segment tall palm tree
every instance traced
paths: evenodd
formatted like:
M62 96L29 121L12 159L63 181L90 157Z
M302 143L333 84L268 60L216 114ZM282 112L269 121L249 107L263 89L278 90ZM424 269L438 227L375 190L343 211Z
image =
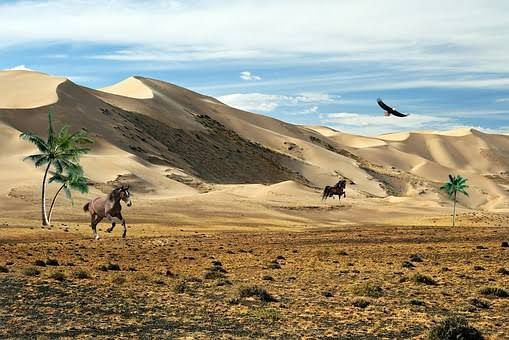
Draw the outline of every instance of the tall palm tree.
M46 140L30 132L23 132L19 137L34 144L41 153L28 156L23 160L30 160L34 162L36 167L46 166L42 184L41 201L42 225L49 225L46 210L46 192L47 176L51 166L55 167L56 172L61 173L64 169L69 167L78 162L80 156L86 153L91 149L85 146L93 141L87 137L87 133L83 130L75 133L70 133L67 126L62 127L56 134L53 128L52 117L52 113L48 112L48 136Z
M470 186L466 185L467 179L459 175L455 176L449 174L449 181L444 184L440 187L440 190L445 190L448 194L449 198L453 200L454 204L453 205L453 215L452 219L453 223L453 228L455 225L456 204L457 202L457 193L462 193L467 196L468 196L466 189Z
M88 178L84 177L83 169L78 165L74 165L66 168L67 176L62 173L56 173L49 179L49 183L56 182L61 184L60 188L56 192L52 200L48 214L48 222L51 223L51 220L54 206L59 195L62 190L64 191L68 199L74 204L71 190L75 190L81 193L88 193Z

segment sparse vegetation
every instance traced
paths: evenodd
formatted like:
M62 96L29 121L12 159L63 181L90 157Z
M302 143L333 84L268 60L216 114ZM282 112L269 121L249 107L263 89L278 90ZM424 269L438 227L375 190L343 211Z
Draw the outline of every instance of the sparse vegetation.
M60 271L54 271L56 272L52 272L49 276L49 278L54 279L54 280L62 282L65 281L66 277L64 273Z
M415 266L412 262L406 261L405 260L402 264L402 267L405 268L415 268Z
M31 277L40 275L41 272L36 267L32 266L23 269L23 274L27 276L31 276Z
M109 263L106 267L107 270L112 271L120 271L121 269L119 265L115 263Z
M362 296L374 297L375 298L383 296L384 294L383 288L379 285L371 282L365 282L367 283L363 283L355 285L351 288L351 290L354 294Z
M45 263L46 263L47 266L59 266L59 264L58 260L54 259L47 259Z
M428 285L437 285L438 283L436 280L429 276L423 274L417 273L414 275L411 278L414 282Z
M480 291L481 294L487 296L496 297L505 298L509 297L509 293L506 289L499 287L482 287Z
M368 307L371 303L368 299L362 298L357 298L352 301L352 305L358 308L362 308L363 309Z
M254 308L249 311L249 315L255 319L255 320L267 322L272 323L277 322L281 317L281 313L277 310L273 308L259 307L255 308Z
M125 277L121 275L117 275L112 278L112 283L119 285L121 285L125 283L127 281Z
M180 294L187 292L190 288L186 280L182 279L179 279L175 284L173 289L175 293Z
M333 297L334 295L334 293L332 291L328 290L324 291L321 292L322 296L329 298L329 297Z
M260 301L265 302L272 302L277 301L265 288L254 285L252 286L246 286L240 287L239 292L239 298L253 297L257 297Z
M459 339L470 340L481 340L485 338L482 335L478 330L473 327L469 325L468 321L464 318L460 316L450 316L441 321L431 329L428 335L428 340L455 340Z
M216 280L216 286L219 286L232 285L232 282L224 278L221 278Z
M480 309L489 309L491 305L489 301L484 299L477 298L473 298L469 300L470 305Z
M46 266L46 263L42 260L35 260L34 263L35 266L39 266L44 267Z
M501 268L497 270L497 273L499 273L503 275L509 275L509 270L508 270L504 268Z
M226 275L221 272L212 270L209 270L204 274L204 278L209 280L212 279L222 279L226 278Z
M71 322L79 322L87 327L87 336L97 336L100 330L93 331L93 327L106 319L114 337L129 324L147 328L147 336L157 337L156 331L169 338L187 335L190 328L213 334L220 329L226 336L251 338L303 337L315 338L349 336L359 338L424 338L442 313L453 311L472 319L479 318L479 330L487 337L499 338L508 331L509 318L503 309L506 300L493 295L483 295L478 290L484 286L509 288L504 285L505 276L497 270L506 267L505 250L499 247L502 228L460 228L452 233L450 228L407 228L395 233L393 229L362 229L358 232L351 233L332 231L293 233L217 233L210 237L185 230L167 237L137 237L126 241L114 237L98 242L82 238L34 242L0 243L0 263L14 262L8 274L0 274L2 285L0 296L12 306L12 317L6 316L8 322L25 334L45 324L29 316L44 312L50 322L57 322L60 308L75 303L76 295L85 298L90 309L66 309L65 313ZM439 282L439 286L415 284L412 277L416 273L426 274ZM60 267L41 267L33 265L36 259L58 259ZM48 326L48 336L76 334L65 333L56 324ZM41 273L33 278L23 274L23 269L29 265L39 269ZM349 256L339 258L338 249L345 249L352 239L355 243L355 250L348 250ZM285 268L278 271L263 268L271 260L276 260ZM17 338L14 330L0 329L0 338ZM52 273L59 270L66 275L63 283L51 278ZM225 278L205 279L204 275L209 271L224 274ZM319 261L316 255L319 250L328 250L324 261ZM403 260L415 264L414 270L401 268ZM411 262L410 254L418 254L424 262ZM121 271L108 270L109 263L117 264ZM181 260L191 252L195 256L193 261ZM147 233L142 224L132 232ZM475 265L484 266L484 271L473 271ZM480 243L490 249L475 250ZM257 308L271 308L278 312L271 316L272 311ZM240 249L253 249L252 253L243 253ZM295 327L309 322L309 328ZM62 266L73 261L76 267ZM499 327L487 321L496 319ZM233 249L235 254L226 254L227 249ZM104 264L104 272L96 269ZM114 313L119 319L110 317Z
M423 262L422 258L418 255L416 254L412 254L410 257L410 261L413 262Z
M267 266L268 269L281 269L281 265L276 261L272 261L274 262L270 262Z
M425 304L425 302L419 299L412 299L408 302L412 305L417 306L424 306Z
M88 279L90 278L90 274L87 271L83 270L79 270L74 272L74 277L78 279Z

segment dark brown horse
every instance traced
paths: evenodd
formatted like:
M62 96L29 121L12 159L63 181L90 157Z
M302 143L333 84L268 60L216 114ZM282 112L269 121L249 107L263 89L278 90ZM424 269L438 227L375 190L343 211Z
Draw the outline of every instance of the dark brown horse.
M99 239L96 228L97 225L105 216L112 224L110 228L106 229L107 232L112 232L117 222L121 223L124 228L122 237L125 238L127 230L126 222L121 213L121 207L120 200L124 201L129 208L132 204L131 197L129 190L129 186L123 186L114 189L110 194L105 197L97 197L85 204L83 208L85 212L89 212L91 216L91 226L95 239Z
M339 200L340 200L342 196L346 198L346 191L345 193L346 185L346 180L342 180L337 181L339 182L334 186L326 186L324 189L322 196L322 200L326 200L327 198L332 197L334 200L334 195L337 195Z

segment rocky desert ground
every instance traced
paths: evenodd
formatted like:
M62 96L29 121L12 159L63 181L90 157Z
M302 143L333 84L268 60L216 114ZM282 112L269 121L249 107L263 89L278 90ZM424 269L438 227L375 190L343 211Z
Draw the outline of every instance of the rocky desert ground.
M0 72L0 270L0 338L330 338L363 339L426 338L431 328L450 315L463 316L488 339L508 338L509 292L509 266L508 197L509 136L464 129L444 132L420 131L371 137L352 135L325 127L293 125L267 117L235 109L209 97L154 79L135 77L101 90L82 87L66 79L28 71L6 71ZM52 110L58 127L66 124L75 130L84 128L94 140L93 150L80 161L90 182L88 195L75 194L74 205L62 198L57 205L51 227L40 226L40 187L43 171L21 160L35 148L18 137L23 130L46 136L48 110ZM99 225L100 240L94 240L82 206L93 197L105 195L119 184L129 184L133 194L133 206L122 210L128 225L127 238L122 240L120 226L108 235L106 221ZM451 228L451 202L439 188L450 173L468 177L470 195L459 199L457 227ZM346 198L321 201L321 188L336 183L339 177L347 180ZM49 196L57 190L50 184Z

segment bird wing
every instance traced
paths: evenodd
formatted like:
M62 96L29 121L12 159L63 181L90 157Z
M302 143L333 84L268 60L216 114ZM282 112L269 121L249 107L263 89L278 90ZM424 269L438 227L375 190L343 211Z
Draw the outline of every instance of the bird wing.
M387 105L379 98L378 97L377 102L380 107L388 112L391 112L392 114L393 109L394 108L392 108Z
M399 112L393 108L390 107L386 104L379 98L377 100L378 105L383 109L389 113L395 116L400 117L404 117L408 116L408 114L404 114Z
M399 112L395 110L392 110L390 113L395 116L400 117L407 117L408 115L409 114L404 114Z

